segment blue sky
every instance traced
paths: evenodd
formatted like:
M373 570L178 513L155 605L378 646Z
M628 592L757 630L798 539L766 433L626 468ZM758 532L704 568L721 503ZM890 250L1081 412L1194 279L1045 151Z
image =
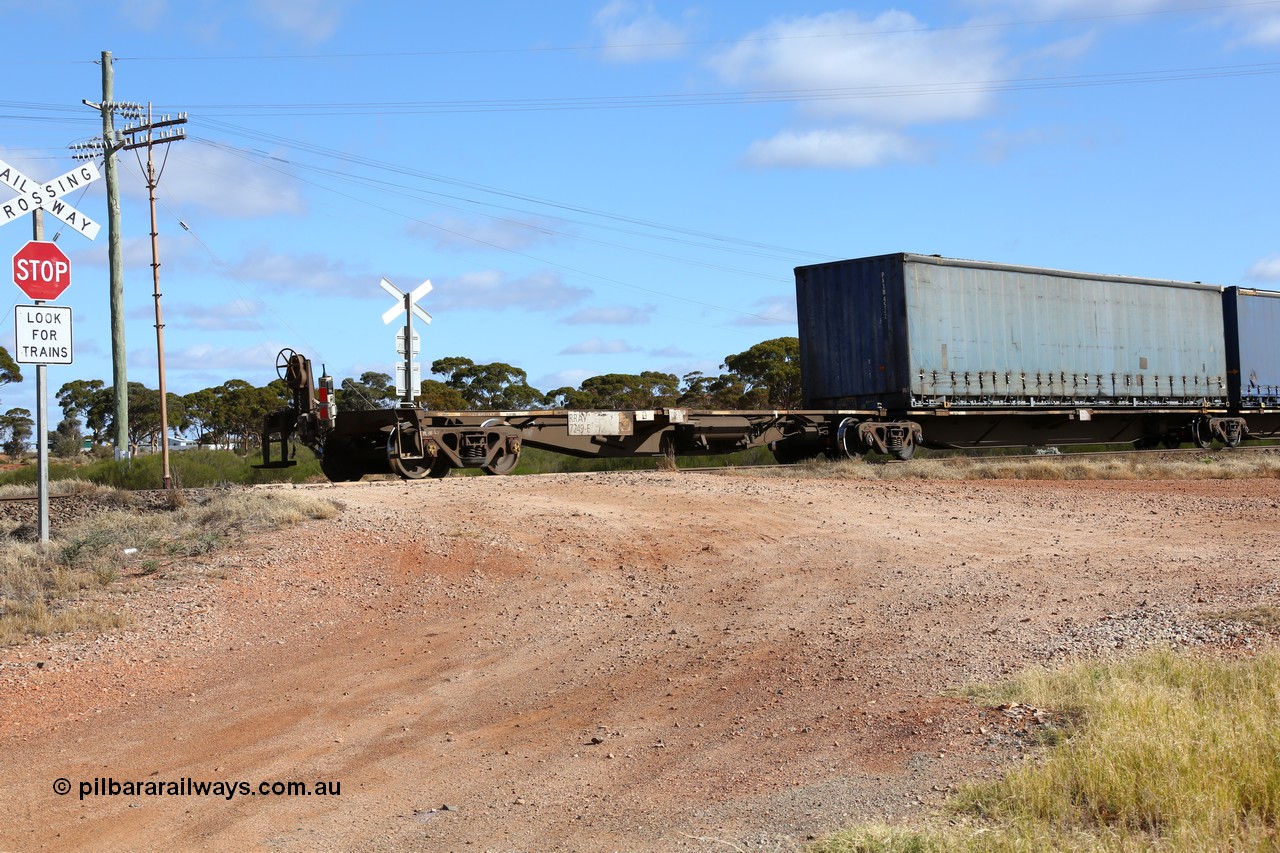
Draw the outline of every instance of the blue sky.
M933 3L639 2L358 3L347 0L137 0L128 4L0 1L9 29L0 158L40 181L73 168L68 145L100 134L101 117L81 102L101 100L100 52L114 53L115 98L188 114L187 139L164 148L158 225L169 389L182 394L237 378L266 383L280 347L297 348L341 378L394 367L396 326L383 325L382 276L407 290L430 278L435 288L420 304L436 318L422 333L423 362L448 355L518 365L542 391L608 372L717 372L724 357L768 338L795 334L792 267L825 260L906 251L1088 271L1280 288L1277 145L1280 116L1280 2L1219 3L1208 0L959 0ZM75 378L111 379L105 227L94 243L65 229L58 242L73 260L73 283L61 300L75 310L75 365L49 367L50 391ZM149 227L144 179L135 154L121 155L129 380L157 386ZM0 389L0 409L34 406L34 367L23 384ZM30 216L0 228L0 249L9 256L31 238ZM69 201L105 224L105 194L100 181ZM0 305L0 343L13 347L13 310Z

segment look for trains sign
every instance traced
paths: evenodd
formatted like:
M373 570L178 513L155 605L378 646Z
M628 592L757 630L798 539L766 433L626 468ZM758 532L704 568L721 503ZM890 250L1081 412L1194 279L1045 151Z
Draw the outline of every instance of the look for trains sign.
M20 363L49 364L73 364L72 333L72 309L68 306L32 305L17 305L15 309L15 360Z

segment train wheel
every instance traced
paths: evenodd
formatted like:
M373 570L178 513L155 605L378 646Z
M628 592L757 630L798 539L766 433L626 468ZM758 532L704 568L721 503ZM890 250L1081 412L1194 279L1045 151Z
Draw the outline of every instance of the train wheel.
M913 438L908 434L901 444L895 447L890 448L892 455L897 459L901 461L909 461L914 455L916 445Z
M1171 450L1180 447L1181 443L1180 437L1174 433L1168 433L1161 440L1164 447Z
M796 463L800 461L801 457L788 446L785 440L781 440L770 443L770 449L775 460L779 464L787 465Z
M821 450L818 446L804 443L798 440L790 439L783 439L770 443L769 447L776 461L780 464L788 465L795 464L817 458L821 454Z
M452 466L447 458L443 454L439 454L433 461L428 472L428 476L434 479L441 479L447 476L452 469Z
M331 437L325 442L321 463L321 470L331 482L359 481L364 473L362 464L354 458L354 444L346 437Z
M1192 426L1192 439L1194 444L1201 449L1210 449L1212 442L1212 434L1210 430L1208 420L1204 418L1200 418L1195 421Z
M511 473L519 462L519 456L518 452L512 452L502 447L495 457L492 464L482 466L481 469L485 474L494 475L506 475Z
M837 460L843 458L854 460L861 459L866 449L858 432L856 418L844 418L838 426L836 436L835 449L829 456Z
M414 480L421 479L430 473L431 465L431 459L408 459L398 456L396 452L397 431L393 430L388 436L388 443L387 448L389 468L401 478Z
M430 473L431 466L423 461L413 460L407 460L400 458L390 458L389 464L393 472L405 479L421 479Z

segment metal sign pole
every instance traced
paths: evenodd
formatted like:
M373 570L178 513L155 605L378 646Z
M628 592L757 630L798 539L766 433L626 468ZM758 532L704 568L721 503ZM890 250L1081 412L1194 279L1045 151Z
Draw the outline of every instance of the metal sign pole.
M405 314L405 392L401 403L407 406L412 406L415 398L415 390L413 386L413 354L412 307L411 294L406 292L403 297Z
M47 365L42 363L36 366L36 388L37 404L36 408L37 458L38 471L37 482L37 520L38 542L47 543L50 537L49 512L49 465L48 456ZM43 241L43 210L38 208L33 211L33 240ZM44 300L34 300L36 305L42 305Z

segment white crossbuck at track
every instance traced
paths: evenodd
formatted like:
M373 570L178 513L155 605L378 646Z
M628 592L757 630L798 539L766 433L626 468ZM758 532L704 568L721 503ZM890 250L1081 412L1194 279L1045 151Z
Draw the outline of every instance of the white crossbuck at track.
M17 192L17 196L0 204L0 226L40 208L45 210L91 240L96 238L100 225L66 202L62 197L100 178L100 173L92 162L85 162L65 174L44 182L38 182L28 177L4 161L0 159L0 183Z
M388 324L405 312L405 299L406 293L399 290L395 285L383 278L380 282L380 287L398 301L397 303L383 314L384 324ZM428 313L417 305L417 301L434 288L430 280L426 280L416 288L408 294L408 306L415 316L429 324L432 318Z

